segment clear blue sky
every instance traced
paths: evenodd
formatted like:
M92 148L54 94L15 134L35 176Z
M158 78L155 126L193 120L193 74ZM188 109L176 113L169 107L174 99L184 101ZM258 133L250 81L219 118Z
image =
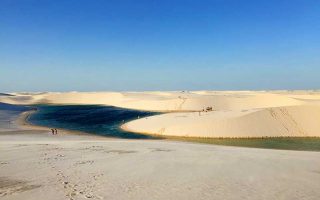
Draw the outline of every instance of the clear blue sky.
M287 89L320 89L320 0L314 0L199 0L84 0L0 0L0 92L17 91L55 91L144 90L236 90Z

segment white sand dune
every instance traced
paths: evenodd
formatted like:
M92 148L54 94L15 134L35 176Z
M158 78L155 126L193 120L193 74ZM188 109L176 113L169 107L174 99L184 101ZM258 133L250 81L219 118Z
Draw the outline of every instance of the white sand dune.
M0 121L0 198L4 200L24 200L45 199L49 200L66 199L93 199L136 200L145 199L164 200L193 200L200 199L204 200L219 199L229 200L240 199L259 199L272 200L276 199L293 200L318 200L320 196L319 183L320 173L319 169L320 161L320 152L291 151L220 146L157 140L135 140L113 139L89 135L79 135L59 130L59 135L52 135L47 128L18 126L11 130L2 129L6 122ZM13 114L7 111L8 116Z
M172 200L209 200L214 199L223 200L246 199L254 200L259 199L272 200L276 199L291 200L318 200L320 195L319 169L320 161L320 154L316 152L307 152L228 147L164 141L123 140L83 139L83 136L64 137L64 136L53 137L44 132L34 134L30 132L7 136L0 134L1 169L0 174L0 198L4 200L24 200L45 199L49 200L66 199L92 199L135 200L148 199L161 200L165 199Z
M211 105L216 110L245 109L274 107L311 104L310 103L320 105L320 93L305 91L304 93L282 92L240 91L210 91L196 91L194 92L77 92L55 93L12 93L16 96L0 96L0 102L15 104L29 104L42 103L65 104L94 104L109 105L128 108L144 110L165 111L188 111L201 110ZM307 100L315 100L311 102Z
M154 111L186 112L189 111L200 111L209 107L213 108L213 112L178 113L170 113L138 120L128 123L123 126L128 131L167 135L203 137L250 137L273 136L320 136L320 116L319 112L320 104L320 91L194 91L190 92L186 91L164 92L155 92L78 92L56 93L12 93L13 96L0 96L0 102L15 104L33 104L40 103L63 104L95 104L116 106L125 108Z
M320 106L292 106L290 107L281 107L250 110L204 112L200 113L196 112L188 113L172 113L149 117L142 119L132 121L127 123L122 126L124 129L136 132L141 132L151 134L174 136L212 137L263 137L267 136L271 137L288 136L320 136Z

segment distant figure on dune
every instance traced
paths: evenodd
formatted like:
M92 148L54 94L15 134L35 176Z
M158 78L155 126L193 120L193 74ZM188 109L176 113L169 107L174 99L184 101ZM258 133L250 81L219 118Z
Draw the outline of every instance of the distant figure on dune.
M55 133L57 136L58 132L57 129L55 129Z
M54 135L54 129L51 129L52 135Z

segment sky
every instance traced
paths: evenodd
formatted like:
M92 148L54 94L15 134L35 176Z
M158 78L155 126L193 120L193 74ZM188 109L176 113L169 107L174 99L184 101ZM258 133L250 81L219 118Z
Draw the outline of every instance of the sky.
M118 91L171 90L245 90L320 89L320 0L314 0L110 0L0 0L0 92L28 91Z

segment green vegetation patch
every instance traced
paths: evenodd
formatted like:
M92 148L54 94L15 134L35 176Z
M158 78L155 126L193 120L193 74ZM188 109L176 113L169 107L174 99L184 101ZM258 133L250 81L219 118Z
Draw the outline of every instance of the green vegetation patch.
M320 137L274 137L252 138L207 138L185 137L180 137L165 136L163 139L192 142L219 145L233 146L246 147L256 148L277 149L288 150L311 151L320 151Z

